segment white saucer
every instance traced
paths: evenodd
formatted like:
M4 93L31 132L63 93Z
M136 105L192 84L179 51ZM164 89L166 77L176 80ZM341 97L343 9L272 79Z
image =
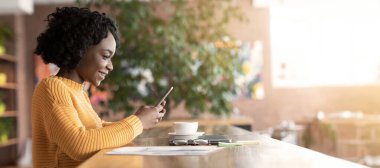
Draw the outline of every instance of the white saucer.
M170 132L167 134L177 136L200 136L204 134L204 132L197 132L194 134L177 134L174 132Z

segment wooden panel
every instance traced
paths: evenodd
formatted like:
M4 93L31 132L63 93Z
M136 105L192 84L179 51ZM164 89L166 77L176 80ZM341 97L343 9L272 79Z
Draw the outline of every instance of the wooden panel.
M0 117L16 117L17 116L17 112L15 111L5 111L4 114L0 115Z
M0 148L3 147L4 147L17 144L18 141L17 138L12 138L14 139L11 139L4 143L0 143Z
M7 84L0 85L0 89L17 89L17 85L14 83L5 83Z
M10 55L6 54L2 55L0 55L0 60L3 60L15 63L17 61L15 56Z
M11 145L10 145L0 148L1 157L0 158L0 165L16 165L17 155L17 144L13 144Z
M35 85L35 81L33 58L33 51L26 51L27 33L28 26L26 23L25 15L18 14L20 15L15 15L14 25L15 27L15 33L18 38L16 42L16 49L15 55L17 58L16 74L17 88L16 96L18 117L17 118L17 137L19 140L18 151L22 155L25 151L26 142L28 138L31 131L31 115L30 117L31 109L31 102L33 91Z

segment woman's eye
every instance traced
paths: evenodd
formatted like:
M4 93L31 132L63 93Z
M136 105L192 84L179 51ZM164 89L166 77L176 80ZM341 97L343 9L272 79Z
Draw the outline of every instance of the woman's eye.
M110 56L102 56L104 60L107 60L109 57Z

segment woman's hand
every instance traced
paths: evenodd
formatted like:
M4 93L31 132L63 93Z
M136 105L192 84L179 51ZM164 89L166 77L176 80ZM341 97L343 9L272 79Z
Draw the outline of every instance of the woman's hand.
M149 129L155 126L164 115L166 111L163 107L164 106L166 102L163 102L163 103L157 106L143 106L138 109L135 114L140 120L142 123L144 129Z

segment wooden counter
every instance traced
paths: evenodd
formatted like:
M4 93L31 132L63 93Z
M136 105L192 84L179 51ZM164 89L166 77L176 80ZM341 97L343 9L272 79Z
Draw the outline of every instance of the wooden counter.
M259 135L233 126L213 126L207 130L205 134L213 134L224 135L230 138L234 141L239 140L258 140L259 144L251 147L245 146L225 148L216 152L207 155L199 156L151 156L129 155L106 155L105 153L113 149L102 150L83 163L79 168L85 168L104 167L111 168L115 167L158 168L244 168L260 167L271 168L298 168L317 167L315 168L334 167L341 167L360 168L364 166L340 159L329 156L304 148ZM144 132L138 137L137 137L132 145L137 146L164 146L168 144L168 134L171 129L167 127L158 127ZM205 127L200 127L200 131L205 131Z

